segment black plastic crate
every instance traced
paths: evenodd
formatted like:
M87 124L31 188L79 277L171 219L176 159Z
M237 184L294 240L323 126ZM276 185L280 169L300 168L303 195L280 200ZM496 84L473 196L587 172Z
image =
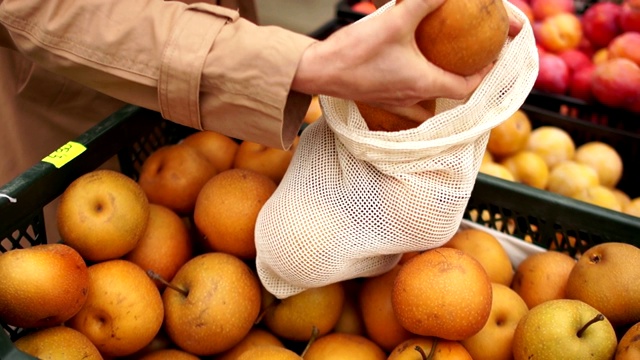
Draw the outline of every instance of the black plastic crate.
M606 242L624 242L640 247L640 218L618 212L521 184L480 173L478 177L464 216L465 218L534 244L546 249L551 249L565 252L573 256L577 256L594 245Z
M568 96L546 93L535 89L531 91L526 100L527 104L552 111L563 116L571 117L586 122L636 134L640 134L640 114L631 112L626 110L609 107L595 102L586 102L582 100Z

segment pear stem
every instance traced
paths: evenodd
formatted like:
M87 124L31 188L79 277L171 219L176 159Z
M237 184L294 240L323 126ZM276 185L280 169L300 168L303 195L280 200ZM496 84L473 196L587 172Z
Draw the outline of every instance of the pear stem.
M416 345L414 349L421 355L422 360L427 360L427 356L421 346L417 345Z
M275 306L280 303L280 300L279 299L275 299L275 300L269 303L258 315L254 323L254 325L256 325L260 323L268 311Z
M319 329L314 325L313 324L311 336L305 348L301 354L300 357L304 358L308 350L312 344L317 338L319 335Z
M147 271L147 275L152 279L158 281L167 287L179 292L185 296L186 298L188 295L188 291L172 284L167 281L160 275L156 273L152 270L148 269Z
M437 346L438 340L437 338L434 338L433 341L429 354L425 354L424 350L421 346L417 345L416 345L414 349L419 352L423 360L432 360L435 355L435 351Z
M602 321L605 319L604 315L600 313L594 317L594 318L589 321L577 332L577 336L581 338L583 334L589 326L597 322Z

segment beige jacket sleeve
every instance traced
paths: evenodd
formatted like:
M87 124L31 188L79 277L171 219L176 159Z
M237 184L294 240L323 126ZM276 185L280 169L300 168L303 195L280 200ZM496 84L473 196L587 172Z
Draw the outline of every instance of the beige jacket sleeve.
M0 46L16 49L41 66L120 100L161 112L165 118L194 128L215 130L237 138L250 140L274 147L287 148L294 139L310 101L310 96L291 91L290 86L303 51L315 40L278 27L259 26L239 17L238 12L221 7L202 3L188 5L175 1L147 0L0 0Z

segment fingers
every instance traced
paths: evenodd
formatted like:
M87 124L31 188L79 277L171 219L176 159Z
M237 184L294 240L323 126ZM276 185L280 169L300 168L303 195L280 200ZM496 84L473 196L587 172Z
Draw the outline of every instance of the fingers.
M510 15L509 18L509 30L508 34L510 37L514 37L518 35L521 30L523 26L522 22L516 18Z
M404 17L408 28L415 29L423 18L443 4L445 0L404 0L400 1L396 0L395 8L404 13Z
M455 74L444 71L435 78L439 80L437 84L433 84L432 86L436 86L440 91L437 97L444 97L454 99L464 99L478 87L486 75L490 72L494 65L494 62L473 75L467 76L459 76Z

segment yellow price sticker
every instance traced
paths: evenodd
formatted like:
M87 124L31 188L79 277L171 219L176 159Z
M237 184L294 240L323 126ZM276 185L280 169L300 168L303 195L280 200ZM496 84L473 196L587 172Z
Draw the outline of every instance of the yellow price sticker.
M47 162L53 164L56 168L60 168L75 158L86 150L85 146L79 143L73 141L69 141L69 142L59 148L50 154L46 157L42 159L43 162Z

